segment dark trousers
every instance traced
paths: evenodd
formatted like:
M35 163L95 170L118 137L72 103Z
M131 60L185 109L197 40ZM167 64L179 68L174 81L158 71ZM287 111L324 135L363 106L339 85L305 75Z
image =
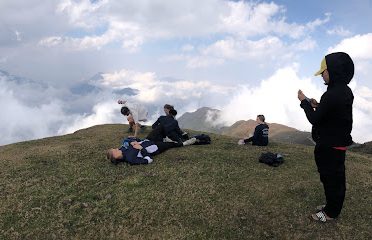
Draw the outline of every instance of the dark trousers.
M333 218L337 217L340 213L342 208L345 196L346 189L345 166L345 157L346 151L334 149L335 148L318 145L316 145L314 152L315 159L319 174L320 174L320 179L323 185L326 198L326 206L324 209L325 213L330 217Z
M248 143L253 141L253 137L251 137L247 139L244 139L244 143Z
M161 153L171 148L180 147L184 146L183 145L181 141L181 143L179 142L156 142L154 143L158 146L158 150L152 154L155 155L156 155Z
M147 139L152 141L158 146L158 150L156 152L152 153L152 155L156 155L161 153L171 148L180 147L184 146L182 142L163 142L163 137L165 137L163 129L161 125L158 125L157 127L150 132L146 138Z
M151 132L150 132L146 138L146 139L156 142L163 142L163 138L165 138L165 136L163 128L161 125L156 126Z

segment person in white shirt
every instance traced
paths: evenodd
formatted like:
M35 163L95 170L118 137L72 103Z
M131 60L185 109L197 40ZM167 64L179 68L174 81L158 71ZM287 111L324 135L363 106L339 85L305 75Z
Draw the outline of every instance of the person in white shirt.
M148 113L147 109L143 106L139 104L134 103L130 103L125 100L118 100L118 104L124 105L121 109L121 113L125 116L126 116L130 126L128 132L133 132L133 128L134 130L134 136L132 137L137 137L137 136L139 129L143 127L140 122L145 122L147 121Z

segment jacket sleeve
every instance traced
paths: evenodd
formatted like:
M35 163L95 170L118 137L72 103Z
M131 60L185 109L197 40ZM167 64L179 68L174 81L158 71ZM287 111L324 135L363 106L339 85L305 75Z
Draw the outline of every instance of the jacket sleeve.
M152 129L155 129L160 123L159 119L161 118L158 118L154 123L152 126Z
M252 140L256 140L259 139L259 138L262 133L261 128L260 130L260 125L256 126L255 129L254 134L252 138L254 139Z
M329 93L325 93L322 97L316 109L314 110L311 105L306 99L302 100L300 106L304 109L306 116L308 120L312 125L316 125L320 123L325 116L327 112L331 109L334 104L334 99Z
M135 151L131 153L133 154L127 154L126 156L126 160L129 164L133 165L144 164L148 164L152 162L153 161L144 147L141 151L142 157L139 157L138 154L138 150L134 149L130 150L133 151Z

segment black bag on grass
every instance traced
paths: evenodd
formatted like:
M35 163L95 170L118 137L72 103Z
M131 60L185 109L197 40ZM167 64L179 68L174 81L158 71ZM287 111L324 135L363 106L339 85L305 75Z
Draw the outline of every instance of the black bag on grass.
M275 154L271 152L265 152L267 153L262 153L260 157L259 156L259 161L260 163L264 163L270 166L276 167L280 165L284 162L284 160L281 154L277 153Z

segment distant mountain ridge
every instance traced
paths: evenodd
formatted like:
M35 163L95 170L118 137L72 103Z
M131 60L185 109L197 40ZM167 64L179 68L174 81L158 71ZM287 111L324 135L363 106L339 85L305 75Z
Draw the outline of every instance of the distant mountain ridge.
M216 133L228 136L240 138L247 137L254 132L256 125L256 121L252 120L241 120L236 122L230 126L225 126L222 124L216 124L214 123L219 117L222 111L206 107L202 107L194 112L187 112L177 119L181 128L191 129L199 131ZM312 141L310 132L300 131L296 129L282 124L274 123L268 123L269 127L269 138L274 141L281 142L298 144L309 145L314 145L313 141Z
M225 126L219 125L216 126L211 124L211 122L216 120L219 116L221 111L219 110L206 107L202 107L197 110L196 111L191 113L189 112L184 113L178 120L179 124L181 128L190 129L199 131L203 131L215 133L221 133L222 129Z

